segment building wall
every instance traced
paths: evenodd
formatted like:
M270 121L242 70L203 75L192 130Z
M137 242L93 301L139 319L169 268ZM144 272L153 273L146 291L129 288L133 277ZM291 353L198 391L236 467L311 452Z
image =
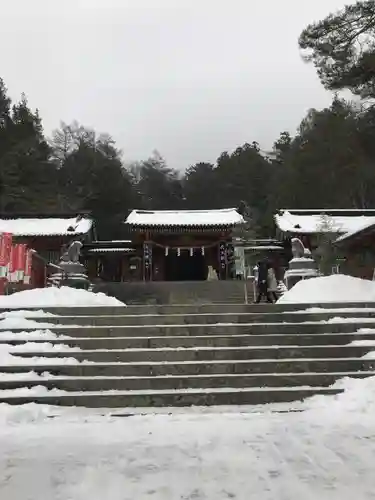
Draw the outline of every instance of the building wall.
M339 250L338 250L341 263L340 264L340 271L341 273L365 279L373 279L375 267L375 235L370 235L355 241L349 241L344 245L340 246Z

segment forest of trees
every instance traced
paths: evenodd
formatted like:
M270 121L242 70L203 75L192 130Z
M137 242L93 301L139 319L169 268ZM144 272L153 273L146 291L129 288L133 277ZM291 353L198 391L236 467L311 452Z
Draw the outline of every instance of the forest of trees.
M182 172L177 171L158 154L130 165L125 165L121 152L109 135L99 134L76 123L64 124L47 139L44 134L40 115L29 107L26 97L12 105L5 84L0 78L0 212L6 215L90 212L95 218L100 239L122 237L123 222L131 208L156 209L201 209L237 207L248 215L253 233L260 237L274 234L272 214L279 208L375 208L375 108L370 104L375 95L375 1L361 1L307 28L301 35L299 43L305 58L315 64L323 84L330 90L348 89L359 96L355 103L334 96L331 106L322 110L310 109L294 134L282 131L268 154L262 152L255 137L231 152L219 152L215 163L198 162Z

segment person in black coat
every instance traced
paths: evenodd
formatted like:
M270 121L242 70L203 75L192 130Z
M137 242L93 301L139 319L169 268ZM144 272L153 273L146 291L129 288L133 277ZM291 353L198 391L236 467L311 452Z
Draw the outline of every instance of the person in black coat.
M258 263L258 267L257 284L256 282L257 290L257 296L256 303L260 303L263 296L269 303L273 303L272 297L268 287L268 275L269 265L267 261L260 261Z

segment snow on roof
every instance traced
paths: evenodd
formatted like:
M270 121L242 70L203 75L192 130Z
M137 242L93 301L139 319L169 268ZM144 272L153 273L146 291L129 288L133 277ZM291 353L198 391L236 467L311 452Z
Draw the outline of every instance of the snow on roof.
M260 245L258 246L246 246L242 247L246 250L263 251L282 251L285 249L281 246L271 245Z
M92 228L93 223L92 219L86 218L80 218L74 217L72 218L28 218L6 219L0 219L0 232L7 232L11 233L15 236L63 236L67 235L71 236L85 234Z
M359 226L353 230L346 233L339 237L335 240L335 243L339 243L346 240L351 238L375 225L375 220L371 222L366 222L366 223L360 226Z
M331 233L337 233L342 234L357 231L367 225L375 224L375 216L354 215L346 216L342 216L336 215L327 217L328 224L325 226L323 223L322 214L310 214L302 215L292 214L287 210L275 215L275 221L278 228L284 232L305 234L322 232Z
M94 248L87 251L90 253L109 253L120 252L127 253L132 252L135 250L132 248L123 247L121 248L108 248L104 247L102 248Z
M125 223L136 226L232 226L244 223L243 217L234 209L218 209L216 210L184 210L168 211L170 210L158 211L132 210Z

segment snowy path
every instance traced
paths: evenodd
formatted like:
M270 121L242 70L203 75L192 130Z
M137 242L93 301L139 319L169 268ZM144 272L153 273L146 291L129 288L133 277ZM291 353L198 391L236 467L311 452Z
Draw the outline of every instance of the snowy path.
M277 414L266 413L260 414L193 414L151 415L123 418L87 417L65 417L28 423L4 423L0 429L1 450L0 455L0 498L12 500L121 500L148 499L159 500L196 499L291 500L298 499L343 500L355 498L362 500L374 498L375 482L373 467L375 460L375 420L363 413L349 412L339 418L334 412L318 409L301 413Z

